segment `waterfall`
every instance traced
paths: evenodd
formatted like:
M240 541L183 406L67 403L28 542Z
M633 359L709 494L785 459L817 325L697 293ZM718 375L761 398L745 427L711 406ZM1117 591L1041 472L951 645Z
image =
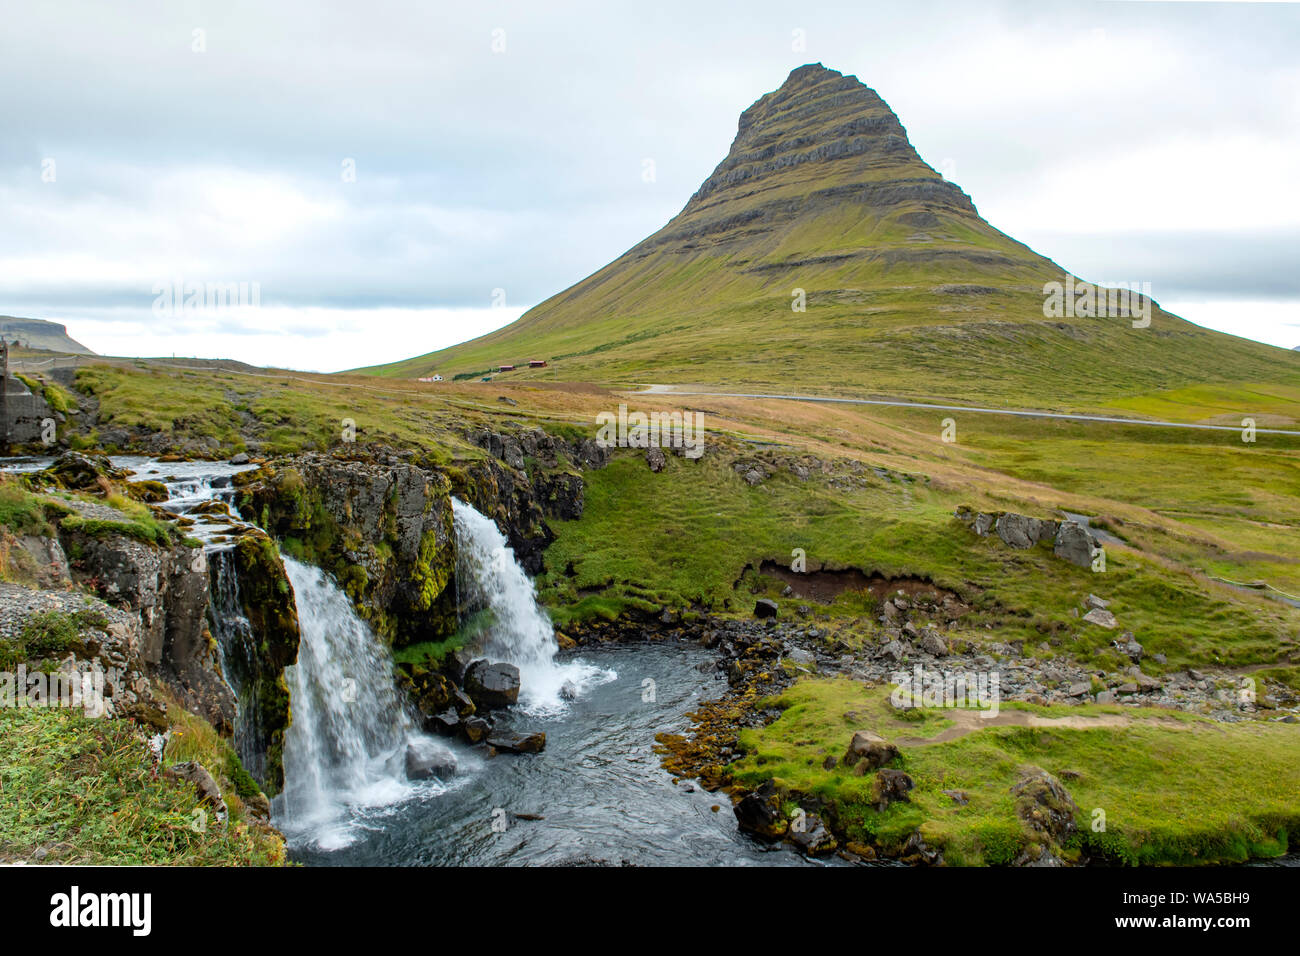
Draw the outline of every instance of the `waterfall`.
M253 676L257 657L256 638L241 603L238 580L231 549L209 550L208 557L211 594L208 610L209 627L216 641L222 674L236 696L236 713L234 742L243 765L257 780L265 780L265 754L258 745L261 740L257 719L258 715L253 688Z
M459 499L452 498L457 547L456 583L462 621L471 613L487 611L484 633L477 639L482 655L493 661L512 663L520 670L520 709L535 716L551 716L565 711L565 700L578 696L592 687L618 678L616 672L595 667L580 660L556 663L558 648L551 621L537 602L534 586L493 521Z
M297 664L286 669L293 717L285 739L285 789L274 801L279 823L292 842L309 842L324 850L335 849L353 842L357 831L366 827L367 816L411 797L417 790L427 793L446 789L436 775L417 784L407 780L406 764L414 754L452 771L457 761L445 744L420 732L408 714L395 683L391 660L385 645L356 614L349 599L321 569L284 557L284 564L295 593L301 637Z

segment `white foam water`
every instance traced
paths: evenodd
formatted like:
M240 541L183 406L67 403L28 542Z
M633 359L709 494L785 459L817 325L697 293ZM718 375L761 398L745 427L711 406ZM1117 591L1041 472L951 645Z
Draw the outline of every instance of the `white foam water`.
M564 712L567 707L566 698L581 696L593 687L617 679L617 672L600 668L578 659L557 663L558 646L550 619L537 603L534 585L516 559L506 540L493 521L459 499L452 498L458 557L456 575L458 599L462 609L488 610L488 625L480 643L483 655L491 661L511 663L519 668L521 684L518 709L533 716L553 716Z
M286 669L293 718L284 741L285 787L275 801L277 821L292 843L307 843L324 850L337 849L353 842L376 815L416 795L445 790L443 780L408 781L404 767L408 745L425 754L435 752L452 767L459 762L445 744L421 732L410 717L394 681L392 664L386 646L354 612L351 601L322 570L285 557L284 564L295 593L301 638L297 663Z

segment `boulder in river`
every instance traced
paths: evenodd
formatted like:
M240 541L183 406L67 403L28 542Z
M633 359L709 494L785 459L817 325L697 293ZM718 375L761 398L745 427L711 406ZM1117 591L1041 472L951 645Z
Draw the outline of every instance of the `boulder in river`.
M461 719L454 708L449 707L441 713L435 715L429 719L427 727L445 735L453 735L461 725Z
M797 825L791 824L788 838L796 847L809 856L818 856L833 852L837 847L837 842L828 830L820 817L815 814L805 814Z
M471 717L464 721L461 726L462 731L466 739L472 744L477 744L485 740L491 732L492 726L486 719L479 717Z
M524 733L501 731L494 731L487 739L488 745L501 752L520 754L532 754L539 753L545 748L546 736L545 732Z
M756 790L743 797L734 807L734 812L738 825L741 830L774 839L785 835L789 824L782 813L781 796L772 780L768 781Z
M422 780L434 778L444 779L455 774L456 762L454 755L445 747L431 740L422 740L408 744L405 754L405 772L409 780Z
M470 665L465 674L464 689L478 710L504 709L517 703L520 687L520 675L517 666L506 663L490 663L485 660L479 660Z

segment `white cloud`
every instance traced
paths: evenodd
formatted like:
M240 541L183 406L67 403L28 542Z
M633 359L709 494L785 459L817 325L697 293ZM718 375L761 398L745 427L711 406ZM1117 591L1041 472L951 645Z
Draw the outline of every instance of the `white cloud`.
M0 312L69 320L72 334L105 351L204 352L215 348L250 362L250 337L179 320L161 327L150 313L153 284L169 279L261 282L263 311L277 323L264 332L266 359L342 368L307 333L337 323L339 342L352 342L351 315L394 313L358 345L386 361L428 350L410 315L478 315L499 287L511 302L539 301L597 269L670 219L725 154L740 112L802 62L819 60L872 86L896 109L922 156L936 166L947 160L988 221L1070 268L1095 276L1157 280L1159 300L1276 301L1295 295L1295 236L1300 236L1299 5L945 3L881 7L843 0L796 8L781 0L752 0L745 13L679 0L625 9L593 0L546 6L491 0L472 5L233 0L222 5L68 0L9 12L0 47ZM1279 334L1267 309L1249 326L1261 336ZM491 53L490 30L507 30L507 53ZM190 49L195 27L207 30L207 53ZM641 182L641 161L656 161L656 183ZM57 182L40 180L46 157L57 161ZM357 182L342 182L341 162L356 160ZM790 49L795 27L805 30L807 51ZM466 337L477 324L452 322Z
M215 314L192 314L164 321L140 317L136 310L100 310L72 315L49 315L52 320L68 323L73 337L99 354L156 357L223 357L254 365L331 372L372 365L433 351L497 329L520 317L524 308L333 309L317 307L234 308ZM172 331L183 323L186 332L181 336Z

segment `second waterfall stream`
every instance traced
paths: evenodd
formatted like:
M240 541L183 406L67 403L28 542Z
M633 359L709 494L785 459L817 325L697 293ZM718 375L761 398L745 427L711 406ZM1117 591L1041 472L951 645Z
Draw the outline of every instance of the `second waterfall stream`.
M451 745L420 730L395 682L390 651L357 614L345 593L321 570L286 557L283 561L295 594L301 634L298 662L286 670L293 719L285 738L285 787L275 802L277 820L292 842L327 850L349 845L388 809L416 795L441 792L475 770L482 758L464 746ZM463 617L477 613L483 622L474 652L492 661L517 665L521 680L519 710L541 719L563 713L567 700L618 676L580 661L556 662L557 647L551 622L537 603L533 586L493 522L463 502L453 499L458 556L456 586ZM407 779L406 760L412 750L446 768L436 778L414 782Z
M453 498L458 560L456 574L458 600L464 618L466 611L486 611L489 618L482 639L482 655L490 660L514 664L520 670L520 707L527 713L543 717L564 711L564 697L578 696L594 686L617 678L616 674L576 660L557 664L558 647L551 621L537 602L534 586L493 521L459 499Z

